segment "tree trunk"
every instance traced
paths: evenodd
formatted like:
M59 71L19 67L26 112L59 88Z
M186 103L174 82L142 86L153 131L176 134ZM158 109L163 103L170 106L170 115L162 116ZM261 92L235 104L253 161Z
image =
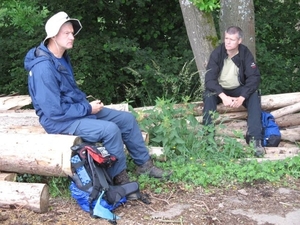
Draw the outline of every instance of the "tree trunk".
M243 1L221 0L220 21L219 20L220 29L222 40L224 40L224 33L226 29L230 26L235 25L233 26L238 26L242 29L244 34L243 43L245 45L249 48L255 58L256 58L255 41L255 28L254 5L253 0Z
M49 201L49 189L46 184L32 183L24 183L5 181L0 181L0 207L3 208L19 207L26 208L39 213L44 213L48 211Z
M217 45L218 41L218 37L217 37L214 23L212 14L203 12L198 10L189 0L179 0L187 32L189 39L190 44L195 58L198 71L200 76L202 88L204 88L204 78L209 57L213 49Z

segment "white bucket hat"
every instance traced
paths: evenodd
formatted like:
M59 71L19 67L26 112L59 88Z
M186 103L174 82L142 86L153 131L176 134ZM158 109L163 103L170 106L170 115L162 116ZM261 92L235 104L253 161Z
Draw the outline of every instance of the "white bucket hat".
M64 12L58 12L50 18L48 20L46 23L45 28L47 36L46 37L43 42L44 44L47 39L48 39L55 36L59 31L62 25L67 22L69 21L72 23L74 31L74 36L76 36L82 28L82 26L79 20L77 19L71 18Z

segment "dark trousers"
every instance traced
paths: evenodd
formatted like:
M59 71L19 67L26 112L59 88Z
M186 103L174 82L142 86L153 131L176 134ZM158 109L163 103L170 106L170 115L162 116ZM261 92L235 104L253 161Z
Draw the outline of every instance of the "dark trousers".
M260 98L258 94L258 91L255 91L254 93L249 96L249 98L245 99L243 103L243 105L247 110L248 115L247 119L247 123L248 129L247 134L250 138L254 138L256 140L261 140L262 138L262 134L261 111L261 107ZM219 96L218 96L214 93L207 90L204 92L203 99L204 103L203 116L203 124L206 125L212 124L212 120L211 116L209 112L212 111L212 112L216 111L217 107L217 104L221 103L222 101ZM239 97L241 93L242 87L238 87L238 88L230 90L227 90L223 89L223 93L224 93L229 96L234 97Z

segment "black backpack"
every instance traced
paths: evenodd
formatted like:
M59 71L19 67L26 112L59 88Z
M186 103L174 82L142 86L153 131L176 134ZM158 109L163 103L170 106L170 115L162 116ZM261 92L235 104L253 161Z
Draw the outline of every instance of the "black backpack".
M125 184L119 185L113 185L112 179L110 177L107 173L106 169L112 166L118 159L114 156L109 154L105 148L105 147L89 143L80 143L82 144L75 145L71 147L72 152L71 157L71 169L73 174L70 178L75 184L77 188L88 193L89 193L89 199L90 213L94 218L92 203L99 198L100 194L104 192L104 198L109 204L113 205L117 204L120 200L129 195L134 193L140 198L139 186L137 182L130 182Z

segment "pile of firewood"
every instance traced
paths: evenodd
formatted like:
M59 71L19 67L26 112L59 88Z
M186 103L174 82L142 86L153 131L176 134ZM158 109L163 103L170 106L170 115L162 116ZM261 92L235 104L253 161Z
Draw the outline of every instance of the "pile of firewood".
M15 182L15 173L27 173L48 176L67 176L71 174L70 163L70 158L71 154L70 147L77 136L47 134L39 124L38 119L33 110L17 110L31 103L29 96L10 96L0 98L0 138L2 141L0 149L0 171L7 173L3 174L2 182L0 177L0 207L10 207L13 205L29 208L37 212L43 212L47 211L49 200L49 191L47 185L43 184L30 184ZM262 158L257 159L258 161L267 160L277 160L295 156L299 154L299 148L297 144L300 140L300 92L295 93L291 93L272 95L266 95L261 97L262 109L271 113L274 117L281 130L282 140L279 147L272 147L265 148L267 154ZM227 127L218 132L226 135L234 137L234 131L239 131L245 134L247 129L247 122L246 124L247 113L246 109L242 107L236 109L224 107L221 103L217 109L219 116L218 122ZM202 117L203 102L194 102L194 113L201 124ZM163 149L160 147L149 147L150 154L163 155ZM128 111L128 104L108 105L107 107ZM151 109L155 107L134 108L135 111ZM148 135L143 133L144 141L148 143ZM175 106L178 107L184 107L183 103ZM246 140L238 140L243 144Z

